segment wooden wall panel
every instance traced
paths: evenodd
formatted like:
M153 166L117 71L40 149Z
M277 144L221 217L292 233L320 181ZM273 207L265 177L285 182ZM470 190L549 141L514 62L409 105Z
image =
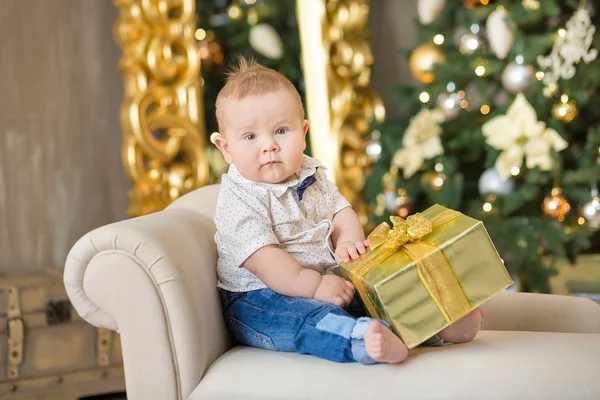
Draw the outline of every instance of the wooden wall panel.
M119 107L122 97L121 79L116 69L121 52L112 37L111 28L119 13L109 0L2 0L0 11L0 271L19 270L23 272L63 266L68 250L81 235L96 227L126 217L128 183L121 167L121 133L119 125Z

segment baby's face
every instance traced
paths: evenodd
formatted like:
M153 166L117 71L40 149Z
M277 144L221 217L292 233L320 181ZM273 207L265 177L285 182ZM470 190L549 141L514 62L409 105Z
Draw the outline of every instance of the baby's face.
M291 94L283 90L264 94L246 97L239 100L229 100L224 104L221 123L222 127L222 136L215 139L216 144L223 154L226 161L235 165L238 170L245 178L256 182L271 183L283 183L292 177L300 168L306 146L305 137L308 127L308 121L302 119L301 107Z

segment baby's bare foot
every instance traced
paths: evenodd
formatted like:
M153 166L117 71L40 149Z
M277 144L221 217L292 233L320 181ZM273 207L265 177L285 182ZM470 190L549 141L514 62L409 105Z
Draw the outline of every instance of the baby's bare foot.
M465 343L474 339L480 328L483 320L484 310L480 308L477 308L469 314L443 330L439 334L440 337L446 341L457 343Z
M408 350L406 346L399 337L398 337L384 325L378 321L371 321L365 334L364 341L367 352L371 358L377 361L387 363L399 363L406 359L408 354Z

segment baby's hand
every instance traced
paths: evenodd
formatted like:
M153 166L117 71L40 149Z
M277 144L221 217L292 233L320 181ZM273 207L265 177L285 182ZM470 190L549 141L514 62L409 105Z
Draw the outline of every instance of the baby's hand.
M365 253L369 245L369 241L365 240L363 241L349 241L343 242L338 244L335 250L335 257L337 262L349 262L351 258L353 260L357 259L360 255Z
M336 275L324 275L312 299L338 305L336 306L345 307L349 305L354 295L355 290L353 284Z

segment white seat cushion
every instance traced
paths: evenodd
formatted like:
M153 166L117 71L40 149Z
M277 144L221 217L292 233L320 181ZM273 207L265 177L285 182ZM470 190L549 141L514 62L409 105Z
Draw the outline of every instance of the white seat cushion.
M575 399L579 400L600 398L600 335L563 333L496 331L481 331L472 343L438 348L418 348L410 352L408 360L404 364L365 366L353 363L339 364L305 355L269 351L239 346L228 351L212 364L199 385L188 399L194 400L219 399L328 399L393 400L450 399L544 399Z

